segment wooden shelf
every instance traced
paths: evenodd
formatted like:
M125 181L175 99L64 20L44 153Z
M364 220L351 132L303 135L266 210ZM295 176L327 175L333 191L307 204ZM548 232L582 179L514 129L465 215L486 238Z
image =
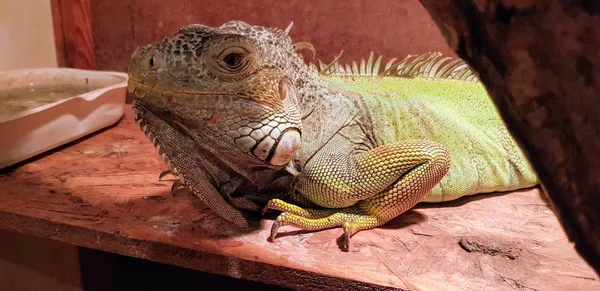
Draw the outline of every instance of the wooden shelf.
M449 203L420 205L381 228L361 232L353 237L351 252L341 252L336 240L342 233L340 228L311 233L284 227L274 244L267 241L271 220L256 221L256 229L244 230L231 225L205 209L201 202L184 189L180 189L175 196L169 195L171 181L158 181L158 175L163 168L153 148L133 121L133 112L128 105L125 116L117 125L11 169L0 172L0 228L86 247L199 270L299 289L328 290L383 288L438 290L472 290L532 288L538 290L599 290L600 284L598 277L575 252L553 214L539 197L537 189L498 195L481 195Z

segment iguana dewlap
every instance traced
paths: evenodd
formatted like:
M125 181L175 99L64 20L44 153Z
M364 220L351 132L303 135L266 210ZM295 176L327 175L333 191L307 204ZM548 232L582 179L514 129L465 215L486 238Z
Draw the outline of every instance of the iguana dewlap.
M389 63L384 72L387 77L357 76L378 74L379 59L374 67L370 59L366 69L346 68L345 75L318 73L314 66L307 66L297 50L307 45L294 46L286 31L250 25L233 20L218 28L196 25L184 26L174 35L154 44L137 48L129 67L129 91L134 97L134 108L144 130L166 158L184 183L215 212L238 225L248 225L240 208L256 210L263 205L250 198L233 194L252 188L259 192L273 185L283 185L287 195L272 195L264 210L273 209L282 211L273 224L272 239L281 225L288 225L313 230L342 226L348 246L350 236L358 231L382 225L422 201L434 202L451 200L467 195L535 186L537 181L532 169L507 131L483 87L478 82L467 82L451 72L460 62L441 67L444 62L437 56L411 63ZM344 68L335 62L322 72L337 72Z

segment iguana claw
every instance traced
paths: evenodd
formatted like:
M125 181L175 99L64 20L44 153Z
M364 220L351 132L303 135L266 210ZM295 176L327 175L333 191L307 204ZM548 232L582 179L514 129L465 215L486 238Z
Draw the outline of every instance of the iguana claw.
M272 200L268 201L266 205L261 209L261 216L264 216L267 211L271 209L272 209L271 204L270 206Z
M163 178L168 175L173 175L178 177L178 179L174 181L171 187L170 193L174 196L178 188L184 185L184 184L179 177L179 176L176 170L167 169L167 170L162 171L159 175L159 182Z
M271 228L270 234L269 241L272 242L274 241L277 234L279 227L279 223L278 225L277 221L274 221Z
M168 175L173 175L177 176L177 175L173 170L170 169L162 171L159 175L159 182L163 178Z
M352 233L350 230L350 225L348 222L344 222L343 225L344 234L343 251L344 251L348 252L350 247L350 238L352 234Z
M177 179L179 180L174 181L171 187L171 195L175 196L175 193L180 186L182 186L182 184L181 180Z

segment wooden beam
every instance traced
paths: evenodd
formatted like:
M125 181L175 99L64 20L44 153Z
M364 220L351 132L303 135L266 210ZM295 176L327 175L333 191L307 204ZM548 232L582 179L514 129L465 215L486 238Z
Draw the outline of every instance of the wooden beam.
M579 0L521 1L501 0L420 0L440 29L451 47L478 72L509 129L532 163L551 202L554 211L577 250L596 271L600 272L600 116L600 28L600 2Z
M51 0L53 19L58 65L61 67L68 67L82 69L96 69L94 45L92 30L90 0Z

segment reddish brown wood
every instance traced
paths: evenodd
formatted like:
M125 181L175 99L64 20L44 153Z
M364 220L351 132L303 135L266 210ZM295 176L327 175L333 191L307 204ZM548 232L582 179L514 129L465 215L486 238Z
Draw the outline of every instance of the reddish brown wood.
M600 149L600 117L598 113L600 99L600 2L583 0L520 1L508 0L468 1L446 0L421 0L444 33L448 42L458 54L477 70L499 110L509 129L532 163L560 221L577 249L600 274Z
M94 41L93 42L90 0L51 0L52 10L58 65L62 67L69 67L81 69L96 69Z
M422 205L378 229L360 232L353 237L351 251L347 253L340 250L336 240L343 233L339 228L311 233L284 227L274 244L267 241L271 220L256 222L256 229L242 230L207 212L197 198L184 189L179 190L174 197L170 195L170 181L157 181L161 166L152 146L133 122L133 113L128 106L124 119L116 126L7 171L0 172L0 228L52 239L87 247L225 275L306 290L365 290L369 288L389 288L435 290L486 290L504 288L529 288L541 290L598 290L600 286L597 276L574 251L553 215L539 196L538 190L514 192L509 195L481 195L450 203Z
M51 0L51 6L53 23L54 35L56 49L57 65L60 67L65 67L66 63L65 44L63 27L62 10L61 0Z
M252 1L224 0L205 0L201 1L189 0L170 1L154 0L106 0L92 2L93 28L98 69L125 71L133 51L138 46L154 42L174 33L184 24L197 23L213 26L218 26L230 20L240 20L257 25L262 25L284 29L293 20L294 26L290 35L295 42L308 41L318 49L317 57L324 61L330 61L344 49L344 53L340 60L344 63L362 58L367 58L370 52L383 55L386 61L393 57L403 57L409 54L419 54L429 51L440 51L446 55L453 55L430 18L417 0L354 0L336 1L274 0Z

